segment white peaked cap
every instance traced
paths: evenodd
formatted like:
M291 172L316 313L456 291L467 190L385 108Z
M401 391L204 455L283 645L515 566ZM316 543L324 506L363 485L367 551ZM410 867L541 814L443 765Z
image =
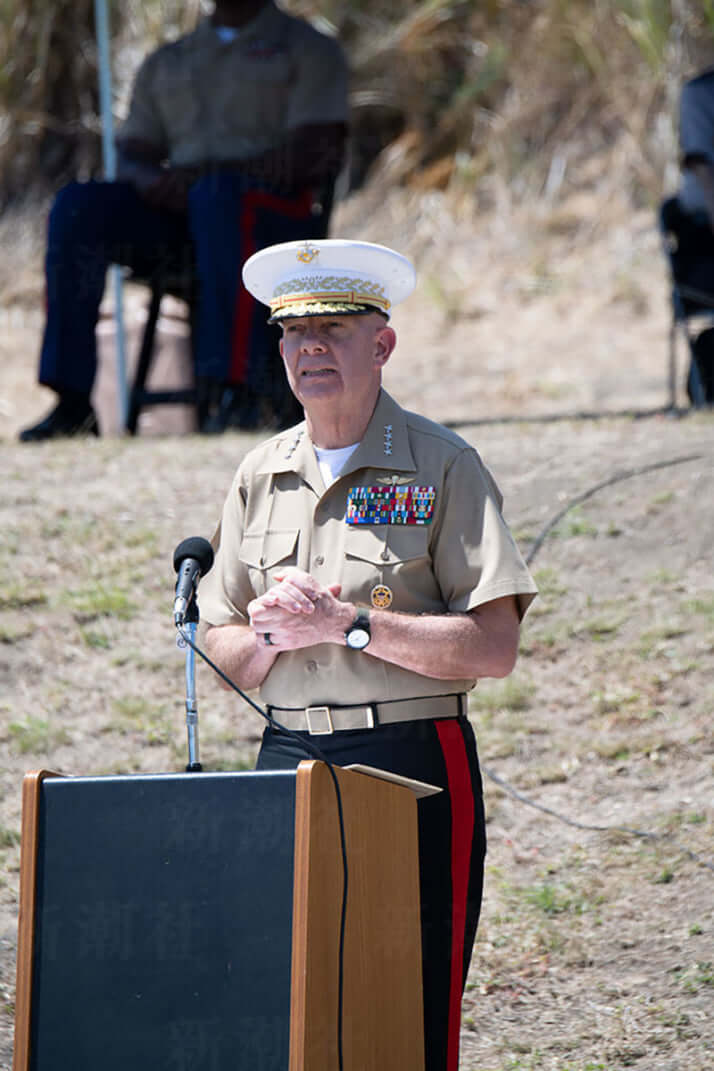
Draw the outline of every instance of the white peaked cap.
M245 286L256 299L271 308L271 322L293 317L337 314L346 315L377 310L389 316L392 307L410 295L416 285L416 272L411 262L404 256L386 247L368 242L346 239L322 239L276 244L254 254L244 263L242 275Z

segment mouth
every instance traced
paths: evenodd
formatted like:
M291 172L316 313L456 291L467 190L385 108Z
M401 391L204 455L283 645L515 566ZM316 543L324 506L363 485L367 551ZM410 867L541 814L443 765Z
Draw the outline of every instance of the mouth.
M325 376L336 375L334 368L303 369L300 373L300 378L319 378Z

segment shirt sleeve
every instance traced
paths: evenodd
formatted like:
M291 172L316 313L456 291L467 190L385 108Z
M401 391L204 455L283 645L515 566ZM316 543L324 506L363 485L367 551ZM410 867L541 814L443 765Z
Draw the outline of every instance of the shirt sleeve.
M162 151L167 155L169 147L165 126L156 99L155 84L156 52L144 59L137 73L132 91L129 113L119 131L118 138L119 142L133 139L144 141Z
M433 568L444 599L450 612L466 612L489 601L509 595L516 596L521 619L537 593L537 588L518 549L501 512L502 495L475 450L465 449L458 454L447 472L441 492L441 502L432 541Z
M212 625L239 624L248 624L247 606L255 594L250 584L248 571L241 559L240 554L245 514L245 499L239 471L224 504L221 520L211 541L215 552L213 568L201 582L198 597L201 619Z
M680 145L682 160L684 164L693 158L702 158L714 164L714 79L706 78L687 83L683 88L680 101Z
M347 64L342 48L335 39L323 34L313 33L303 44L307 47L298 47L295 51L295 68L294 79L289 97L285 129L292 130L307 124L339 122L346 122L348 117L348 77Z

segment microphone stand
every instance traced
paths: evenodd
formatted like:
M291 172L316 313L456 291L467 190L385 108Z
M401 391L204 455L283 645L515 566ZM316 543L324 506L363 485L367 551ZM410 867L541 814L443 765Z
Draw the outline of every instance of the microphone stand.
M195 653L193 645L195 643L199 617L197 601L194 594L187 608L183 626L191 642L187 643L179 634L178 640L179 645L186 647L185 669L186 685L186 717L188 752L188 763L186 767L186 772L202 772L202 767L199 758L198 710L197 705L195 681Z

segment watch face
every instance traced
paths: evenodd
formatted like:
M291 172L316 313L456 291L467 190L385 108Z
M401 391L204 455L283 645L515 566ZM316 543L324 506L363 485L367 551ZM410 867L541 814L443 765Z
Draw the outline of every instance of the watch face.
M362 649L366 647L370 640L370 633L366 630L360 627L356 627L349 630L346 636L346 642L348 646L354 649Z

